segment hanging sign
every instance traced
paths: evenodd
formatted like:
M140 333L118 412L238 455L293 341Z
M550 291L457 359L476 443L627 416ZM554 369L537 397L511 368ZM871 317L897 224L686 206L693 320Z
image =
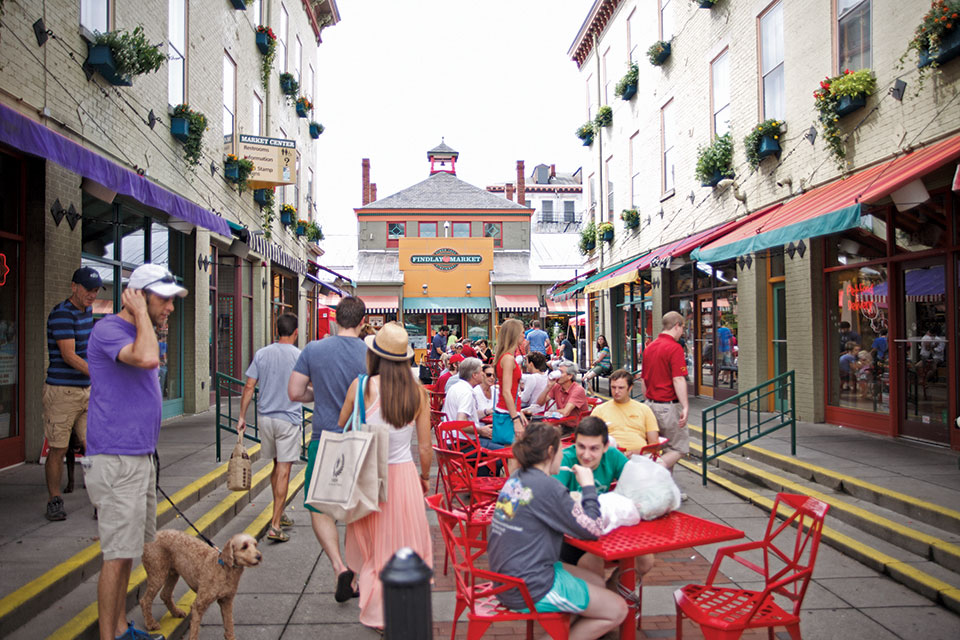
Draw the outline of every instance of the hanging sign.
M248 184L251 189L269 188L296 183L297 156L296 149L296 141L290 140L240 134L238 156L253 161L254 168L248 179Z

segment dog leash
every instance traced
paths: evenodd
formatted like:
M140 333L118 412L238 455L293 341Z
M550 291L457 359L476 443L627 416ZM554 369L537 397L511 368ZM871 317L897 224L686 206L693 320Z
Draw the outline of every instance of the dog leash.
M156 488L160 493L171 505L174 509L196 532L199 537L220 554L220 549L206 536L197 528L194 524L179 508L176 504L165 492L161 487L159 482L160 474L159 454L155 451L153 455L156 467Z

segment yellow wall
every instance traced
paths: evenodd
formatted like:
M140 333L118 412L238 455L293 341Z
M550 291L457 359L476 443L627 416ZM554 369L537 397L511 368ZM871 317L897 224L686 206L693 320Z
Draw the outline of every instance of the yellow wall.
M399 239L399 267L404 273L404 282L403 293L405 298L424 297L422 285L428 284L427 297L466 297L466 284L471 283L470 297L489 298L490 292L489 286L490 272L493 267L493 238L425 238L413 237ZM480 256L481 260L478 264L459 264L451 270L442 270L431 264L413 264L412 256L433 255L438 249L451 249L461 256L468 255Z

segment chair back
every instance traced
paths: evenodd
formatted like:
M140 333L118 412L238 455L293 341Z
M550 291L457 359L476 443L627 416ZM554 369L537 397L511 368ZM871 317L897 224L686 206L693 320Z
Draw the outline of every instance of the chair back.
M428 393L430 401L430 409L438 412L442 411L445 398L445 393L444 389L428 389Z
M480 537L468 535L469 530L463 512L451 510L443 494L437 494L426 498L428 506L435 511L447 556L453 567L457 593L459 597L463 598L471 610L474 610L472 575L474 565L474 560L485 553L487 545L486 540Z

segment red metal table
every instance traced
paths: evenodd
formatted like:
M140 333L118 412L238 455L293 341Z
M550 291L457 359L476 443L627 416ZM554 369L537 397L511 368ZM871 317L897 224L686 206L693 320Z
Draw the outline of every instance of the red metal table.
M701 545L737 539L745 536L743 531L680 512L673 512L654 521L645 521L629 527L621 527L595 541L581 540L567 536L566 541L571 545L596 555L608 562L618 562L620 569L620 582L624 589L632 593L636 585L634 567L634 560L639 556L652 553L659 553ZM628 615L621 626L620 639L625 640L635 640L636 622L641 612L642 592L636 601L627 600L634 615Z

